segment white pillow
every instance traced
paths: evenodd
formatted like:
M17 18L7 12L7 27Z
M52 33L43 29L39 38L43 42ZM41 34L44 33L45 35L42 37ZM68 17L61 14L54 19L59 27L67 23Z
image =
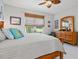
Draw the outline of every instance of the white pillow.
M0 42L6 39L6 37L0 29Z
M14 40L14 37L10 31L9 29L2 29L3 32L7 38L12 40L13 38Z

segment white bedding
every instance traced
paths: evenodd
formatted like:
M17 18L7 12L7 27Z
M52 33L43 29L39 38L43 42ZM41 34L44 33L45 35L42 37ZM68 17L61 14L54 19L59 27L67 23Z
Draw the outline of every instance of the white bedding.
M59 39L56 38L52 36L44 35L46 34L36 33L30 33L32 34L28 34L24 37L18 40L6 40L0 43L0 59L34 59L40 56L51 53L51 52L58 51L65 52L63 47Z

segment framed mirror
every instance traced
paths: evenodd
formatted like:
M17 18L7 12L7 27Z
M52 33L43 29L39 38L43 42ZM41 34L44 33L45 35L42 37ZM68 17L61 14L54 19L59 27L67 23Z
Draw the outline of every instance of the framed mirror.
M60 30L63 31L69 31L73 32L74 30L74 16L67 16L60 19Z

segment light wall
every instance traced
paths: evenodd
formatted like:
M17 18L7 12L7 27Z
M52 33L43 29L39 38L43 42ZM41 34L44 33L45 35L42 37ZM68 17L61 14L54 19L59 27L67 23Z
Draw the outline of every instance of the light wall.
M2 12L0 15L0 19L2 22L4 18L3 14L4 16L4 7L3 0L0 0L0 12Z
M48 34L51 32L52 32L53 28L52 25L53 25L52 21L53 23L53 15L46 14L37 12L30 11L26 9L16 7L8 5L4 5L4 10L5 16L4 14L5 18L5 28L9 28L14 27L18 28L24 31L25 31L25 25L24 27L25 23L25 19L26 19L24 15L25 12L34 13L35 14L44 15L45 17L45 33ZM21 25L11 25L10 22L10 16L22 17L21 18ZM48 22L47 24L48 20L50 20L51 21L49 29L48 26Z
M54 20L59 20L60 20L61 16L62 17L67 16L74 16L74 29L77 33L78 29L78 7L77 6L75 7L64 10L56 14L52 15L47 14L33 11L30 11L26 9L15 7L8 5L4 5L4 10L5 16L4 14L5 18L5 28L9 27L7 28L14 27L19 28L20 29L24 31L25 31L25 26L24 28L25 21L26 17L25 19L24 13L27 12L34 13L35 14L44 15L45 17L45 33L48 34L53 31L55 30L56 31L60 30L58 29L54 29ZM10 22L10 16L22 17L21 18L21 25L11 25ZM51 22L50 25L51 25L49 29L48 27L48 22L47 24L48 20L52 21ZM59 25L59 28L61 26ZM60 22L60 21L59 22L60 25Z
M59 25L60 23L60 18L64 17L65 16L74 16L74 31L78 32L78 7L76 6L77 7L70 8L60 12L60 13L55 14L54 20L59 20ZM53 31L57 31L61 28L57 29L54 29L53 27ZM60 25L59 26L60 28Z

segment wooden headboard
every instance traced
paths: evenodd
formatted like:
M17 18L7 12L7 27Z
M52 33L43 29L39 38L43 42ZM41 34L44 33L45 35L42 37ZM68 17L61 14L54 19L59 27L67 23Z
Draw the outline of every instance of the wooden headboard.
M4 21L0 21L0 29L4 28Z

